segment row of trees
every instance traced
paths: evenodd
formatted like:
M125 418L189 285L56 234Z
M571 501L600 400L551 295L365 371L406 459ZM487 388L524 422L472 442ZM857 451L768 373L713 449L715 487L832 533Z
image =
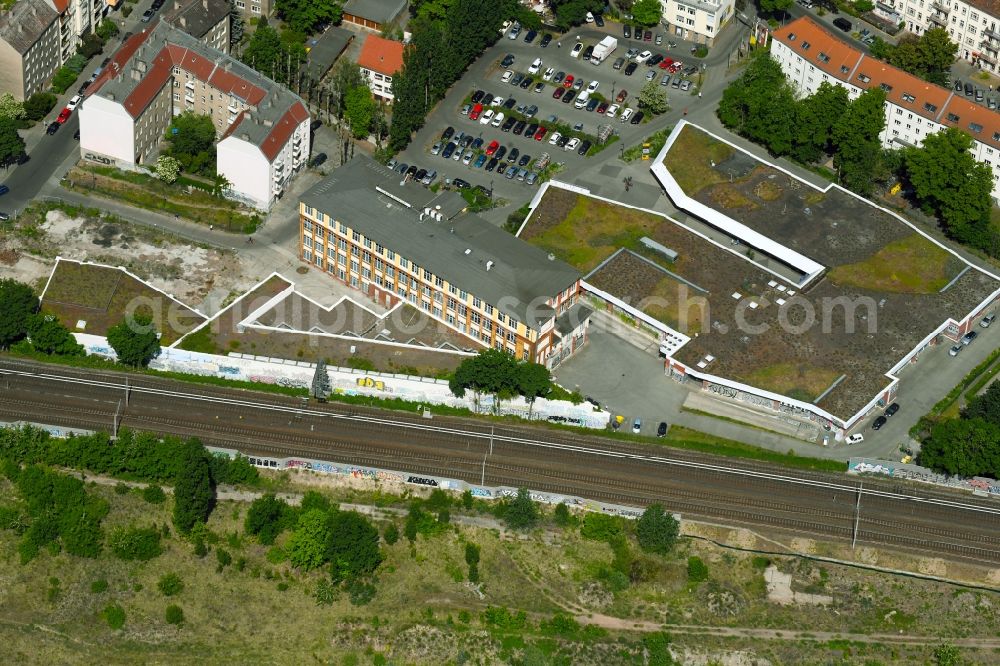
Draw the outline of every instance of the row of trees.
M718 116L725 126L764 146L773 154L790 156L803 163L814 163L832 154L840 182L848 188L865 195L872 193L876 181L886 179L889 174L878 136L885 126L884 109L884 92L877 88L866 91L851 102L845 88L825 83L811 96L799 99L785 77L779 64L764 52L753 57L740 77L725 90L718 109Z
M54 316L39 311L39 302L32 289L28 285L8 278L0 279L0 349L5 349L18 342L25 341L31 349L42 353L71 356L83 355L84 349L75 339L69 330Z
M493 411L497 410L501 400L509 399L517 395L523 396L531 405L538 397L544 397L550 393L553 387L549 370L543 365L531 362L520 361L506 351L488 348L475 356L466 358L459 366L449 380L449 386L455 397L463 397L467 391L472 391L477 408L484 393L493 397Z
M922 443L919 459L920 464L940 472L968 477L981 476L1000 479L1000 383L994 382L984 393L972 399L961 413L961 418L943 420L932 427L929 437Z
M914 200L928 214L937 216L945 232L957 240L995 255L1000 254L1000 234L990 226L992 172L988 166L977 161L972 153L973 139L958 128L948 128L925 138L920 147L892 150L882 149L880 135L885 127L885 93L879 88L871 88L851 101L845 88L827 83L821 84L814 94L798 99L776 62L764 53L751 60L741 77L727 88L718 109L718 116L727 127L764 146L774 155L787 156L806 164L820 164L832 155L840 184L862 195L871 196L878 183L886 183L893 177L911 185Z
M484 3L479 0L451 0L451 3L440 3L442 14L433 16L422 11L421 5L416 8L417 13L408 26L412 34L411 42L404 51L402 68L393 79L394 98L393 121L389 133L390 148L394 151L403 150L410 141L413 133L423 126L426 115L478 56L498 39L499 29L506 18L514 14L517 3L513 0L502 0Z

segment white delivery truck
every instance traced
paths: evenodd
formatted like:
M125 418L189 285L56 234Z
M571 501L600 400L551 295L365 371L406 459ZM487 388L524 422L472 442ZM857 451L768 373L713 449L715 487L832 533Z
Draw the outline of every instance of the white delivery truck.
M591 58L592 64L597 65L601 63L612 53L617 49L618 43L616 38L612 36L605 36L594 49Z

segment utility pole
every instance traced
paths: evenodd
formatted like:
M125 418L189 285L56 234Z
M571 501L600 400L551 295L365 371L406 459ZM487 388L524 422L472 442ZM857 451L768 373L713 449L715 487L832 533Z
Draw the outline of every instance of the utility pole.
M129 382L127 375L125 381L125 406L127 407L129 404L129 397L130 393Z
M122 404L121 400L119 400L117 406L115 414L113 418L113 434L112 438L117 440L117 434L119 418L119 414L121 410Z
M485 454L484 457L482 468L481 485L485 485L485 470L487 457Z
M494 432L494 425L491 425L490 444L490 450L489 455L493 454Z
M855 547L859 529L860 513L860 502L863 489L863 482L859 483L855 513L855 519L852 540L852 551Z

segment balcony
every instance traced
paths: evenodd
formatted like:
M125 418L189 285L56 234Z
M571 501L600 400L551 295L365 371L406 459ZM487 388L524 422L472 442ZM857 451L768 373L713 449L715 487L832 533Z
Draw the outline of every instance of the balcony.
M1000 50L1000 45L994 42L984 39L980 45L981 47L996 53Z
M929 16L930 20L935 23L942 27L947 27L947 16L938 13L934 13Z
M946 15L949 13L951 8L947 5L945 5L935 0L935 1L931 3L931 7L936 10Z
M186 88L193 91L195 88L195 82L190 80L186 82L185 87Z
M982 32L985 39L986 40L1000 41L1000 34L990 29L986 29Z
M981 52L978 54L978 58L992 64L997 64L997 59L995 55L992 55L986 52Z

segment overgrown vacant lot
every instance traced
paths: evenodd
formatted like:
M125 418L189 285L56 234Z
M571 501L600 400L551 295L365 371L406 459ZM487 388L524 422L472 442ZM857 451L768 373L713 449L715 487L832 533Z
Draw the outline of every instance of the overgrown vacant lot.
M925 664L935 643L967 637L993 637L1000 629L1000 598L996 594L785 557L768 558L720 548L696 539L682 539L668 556L644 554L633 539L634 524L601 521L586 539L579 523L557 528L547 516L538 529L519 535L503 531L482 502L467 509L451 499L451 524L438 524L410 544L403 535L394 543L380 542L384 555L371 600L339 592L329 605L318 605L314 595L327 570L301 571L289 566L290 532L284 531L270 548L243 533L248 503L222 500L212 513L205 534L209 552L198 558L189 541L167 528L162 554L147 562L121 561L106 550L96 560L45 551L25 566L18 563L16 530L0 529L0 635L8 663L156 663L513 664L661 664L650 659L648 635L682 624L697 633L675 632L672 650L679 663L729 663L737 650L747 659L765 659L774 664L824 663ZM323 484L328 498L386 507L375 521L383 535L391 522L402 528L407 499L372 485L330 486L329 477L276 475L268 483L290 492ZM88 487L111 505L102 525L107 534L122 526L171 526L171 503L148 504L137 489L120 494L110 484ZM467 583L466 543L480 546L480 591ZM790 576L788 588L769 591L763 575L769 566ZM110 629L101 612L112 603L121 606L125 617L122 629ZM755 638L747 629L792 630L792 641ZM165 574L175 574L183 584L181 591L166 597L158 585ZM14 506L18 498L9 481L0 481L0 507ZM166 623L166 606L179 605L185 618L179 626ZM991 663L992 652L967 649L963 653L975 663ZM621 529L624 546L593 539ZM927 637L929 645L898 643L898 638ZM221 567L218 552L227 552L233 561ZM723 541L733 538L719 530L708 536ZM719 627L730 628L733 637L719 636ZM823 632L838 632L839 640L822 637ZM486 527L466 526L469 516Z

